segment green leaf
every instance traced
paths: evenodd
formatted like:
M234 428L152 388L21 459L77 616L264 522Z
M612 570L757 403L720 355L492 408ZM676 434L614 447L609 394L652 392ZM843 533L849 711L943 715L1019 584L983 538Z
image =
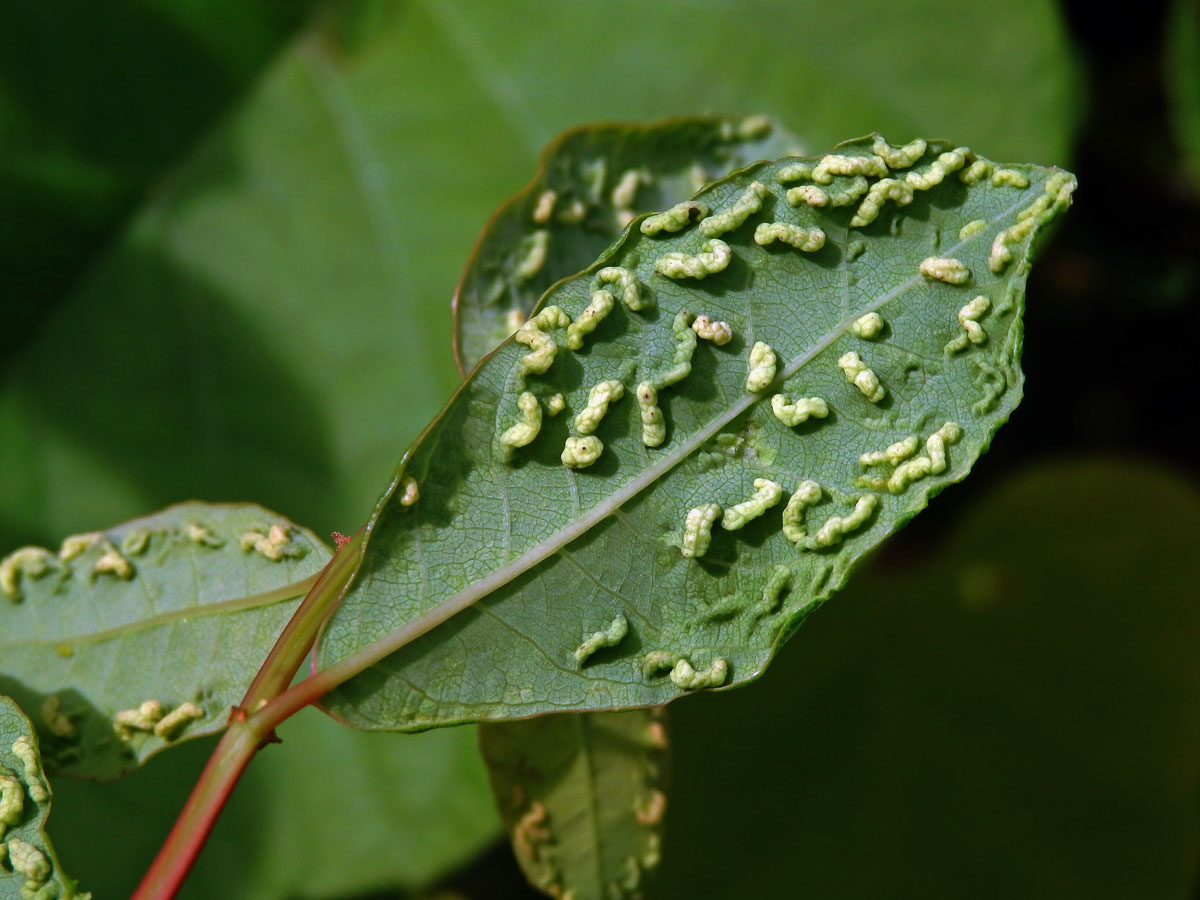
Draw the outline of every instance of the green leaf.
M1024 285L1036 235L1068 205L1075 182L1067 173L1030 166L1000 167L939 142L909 148L916 165L902 170L905 154L869 137L842 145L821 161L764 163L739 171L697 195L719 222L757 190L763 209L718 238L706 224L648 235L634 227L591 271L559 284L543 300L545 336L506 342L478 368L406 458L400 476L377 507L363 564L318 651L322 665L356 654L354 665L383 660L327 698L332 711L363 727L402 729L566 710L660 705L688 689L751 680L809 611L842 584L854 563L970 468L1019 400L1022 378L1018 365ZM593 305L602 284L617 296L613 310L576 352L560 347L562 320ZM581 436L579 413L599 413L593 388L614 380L625 390L593 435ZM795 400L818 397L827 407L793 428L773 413L776 390ZM690 546L684 523L714 503L726 510L708 546ZM721 346L695 341L689 314L731 323L734 340ZM865 198L839 207L836 200L866 189L858 177L829 170L884 171L877 151L892 160L894 181L874 180ZM872 220L870 199L903 179L918 185L909 204L884 203ZM807 251L760 239L820 227L825 244ZM768 357L761 341L778 351L778 374L754 367L767 389L747 391L748 361ZM645 381L657 386L661 417L636 395ZM782 179L824 206L785 200ZM656 446L653 424L665 420L666 441ZM552 415L558 393L565 395L565 412ZM864 464L887 449L897 459Z
M0 331L16 336L36 326L102 244L107 241L163 170L191 147L223 109L235 101L303 19L311 3L248 4L227 0L200 3L169 0L133 0L104 8L85 0L60 0L54 4L8 3L0 38L0 226L1 289L6 296L24 299L0 307Z
M463 376L517 328L550 285L589 266L638 213L667 208L691 196L712 179L755 161L802 153L799 141L766 116L744 119L710 116L672 119L646 125L601 124L581 127L559 136L545 149L533 181L507 202L488 220L455 293L455 356Z
M656 898L800 896L864 900L891 896L1117 900L1176 900L1193 894L1200 844L1196 800L1200 779L1200 655L1194 548L1200 529L1200 497L1193 474L1127 458L1090 458L1073 454L1021 468L987 486L972 478L948 515L924 518L888 545L833 603L810 621L754 691L706 696L673 708L672 804ZM737 830L714 865L697 865L696 849L709 846L715 822Z
M641 709L618 712L552 715L524 721L488 724L480 727L481 748L488 767L494 793L520 865L531 883L555 897L601 898L637 896L647 872L658 866L666 796L661 789L666 767L666 743L662 709Z
M402 888L412 890L426 887L481 850L497 835L498 822L472 727L401 736L360 733L313 711L305 711L282 724L277 732L282 743L265 746L243 776L180 895L182 899L267 900L342 898ZM213 748L214 739L200 739L153 759L121 781L99 784L63 779L55 785L55 840L61 855L76 872L87 873L87 882L97 896L129 897L171 826Z
M51 794L42 770L37 738L29 721L12 699L0 695L0 899L5 900L69 900L74 897L89 898L90 894L77 894L75 883L64 875L45 829L51 805Z
M1170 14L1170 23L1167 29L1166 76L1172 127L1187 171L1190 175L1195 190L1200 191L1200 12L1190 0L1174 0Z
M38 547L20 548L0 562L0 688L35 716L48 767L55 772L97 779L115 778L177 740L221 730L310 583L331 557L328 549L309 532L254 504L214 505L187 503L106 530L67 538L57 554Z

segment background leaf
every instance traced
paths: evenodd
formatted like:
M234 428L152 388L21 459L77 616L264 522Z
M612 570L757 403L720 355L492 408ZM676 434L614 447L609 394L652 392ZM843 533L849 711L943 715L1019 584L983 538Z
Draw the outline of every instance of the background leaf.
M517 859L530 882L553 896L588 898L639 896L646 872L658 866L666 796L663 791L667 748L662 709L638 709L625 711L551 715L529 720L486 724L480 727L481 747L504 823L509 832Z
M804 152L798 139L767 117L735 118L711 116L673 119L645 126L615 124L586 126L557 137L544 151L532 183L498 209L483 230L455 294L455 356L464 375L514 330L513 311L526 317L550 285L589 266L637 214L667 208L691 196L707 182L750 163ZM540 252L542 259L536 270L526 274L522 269L531 252Z
M50 770L100 780L118 777L184 735L193 736L224 729L230 708L238 703L310 584L308 580L327 564L331 552L309 532L256 505L216 505L188 503L99 532L66 538L57 555L36 547L20 549L0 563L0 576L9 576L0 604L0 646L3 650L0 688L35 716ZM157 707L138 712L146 702Z
M142 199L157 178L235 101L304 18L312 3L175 2L171 0L131 0L102 8L85 0L59 0L49 3L19 1L7 4L0 39L0 255L0 296L22 300L0 306L0 329L9 345L31 330Z
M1190 174L1194 191L1200 192L1200 14L1195 5L1187 0L1177 0L1172 4L1167 36L1169 44L1166 62L1167 93L1170 104L1171 124L1185 170Z
M847 898L958 896L1169 900L1193 894L1200 839L1196 810L1200 748L1200 608L1188 559L1200 526L1200 495L1192 478L1140 460L1070 456L1028 465L987 486L973 478L960 489L967 501L932 510L895 538L831 605L812 618L753 691L707 695L672 707L674 759L672 805L658 884L661 898L777 894ZM710 846L713 827L738 836L723 843L720 864L698 864L697 849Z
M763 212L723 235L733 261L705 279L672 279L656 270L669 251L695 254L708 243L699 226L651 237L634 230L589 271L560 284L542 300L578 316L590 300L600 266L621 267L639 283L646 308L632 313L620 303L577 353L563 348L546 374L523 374L528 348L509 340L478 368L406 459L404 473L420 485L420 501L384 495L359 572L324 634L318 661L326 665L434 610L467 610L351 680L326 698L332 711L365 728L410 728L552 711L662 704L681 692L682 669L666 678L647 661L660 653L700 670L727 664L734 684L754 677L809 610L842 584L854 561L917 512L946 484L962 479L1020 398L1020 319L1031 231L1013 245L1014 263L997 267L995 251L1015 221L1040 228L1069 203L1071 176L1020 166L995 184L951 176L916 195L911 206L886 206L876 220L852 225L870 204L794 208L782 197L781 174L794 160L748 167L696 195L714 211L729 209L752 183L766 185ZM808 478L821 484L800 548L779 532L779 507L742 530L715 535L712 551L691 561L679 553L688 510L716 500L728 510L760 488L763 477L786 497ZM687 351L688 370L661 388L669 436L661 447L644 447L635 387L682 360L676 347L696 345L688 311L731 323L734 342ZM592 387L619 378L627 395L596 429L605 449L594 467L566 468L559 456ZM900 467L864 466L859 455L911 439L910 457L924 441L930 468L933 436L958 428L947 463L907 485ZM566 411L546 421L533 443L507 452L500 437L517 419L517 396L529 391L539 409L557 391L566 396ZM824 228L820 251L761 245L750 235L774 219L796 228ZM759 395L747 391L747 352L765 338L779 351L778 380ZM771 411L774 391L823 399L827 414L790 429ZM578 643L622 616L630 632L578 668ZM967 342L961 322L969 297L992 297L985 343ZM846 353L877 367L883 397L847 383ZM959 279L920 274L929 254L956 258L973 273ZM932 179L950 145L934 143L904 178ZM835 157L871 161L880 141L867 138L840 146ZM850 326L873 309L887 321L879 333L859 338ZM867 512L843 537L837 526L853 508ZM850 176L829 177L831 195L854 181Z
M28 900L31 892L57 889L53 896L69 900L77 895L74 882L64 875L56 854L45 832L46 821L50 810L51 796L42 771L37 739L29 721L9 697L0 696L0 832L0 898L7 900Z

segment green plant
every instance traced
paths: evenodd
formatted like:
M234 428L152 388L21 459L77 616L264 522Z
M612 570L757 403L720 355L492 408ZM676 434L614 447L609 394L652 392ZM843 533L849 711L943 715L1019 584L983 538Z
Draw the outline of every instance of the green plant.
M1188 565L1200 516L1187 443L1172 427L1187 412L1188 354L1164 346L1195 331L1195 199L1183 178L1194 70L1183 0L1168 35L1170 106L1155 96L1156 8L1119 27L1072 4L1063 22L1052 0L1017 0L1001 10L930 0L835 9L814 0L675 4L332 0L277 13L263 5L135 0L112 7L67 0L6 8L0 54L0 554L121 522L185 499L258 501L321 536L354 530L397 458L460 381L449 352L450 292L485 217L526 180L553 135L585 121L651 121L689 109L764 111L789 124L813 154L852 134L944 135L1000 158L1059 163L1079 172L1087 188L1031 274L1023 362L1031 391L970 477L864 559L836 600L806 621L751 690L702 690L670 707L662 730L631 712L440 728L401 737L346 728L314 709L288 719L245 773L183 889L181 898L533 897L501 836L520 825L536 792L548 817L522 823L529 838L551 827L559 843L538 846L541 864L584 886L589 855L607 872L649 852L658 832L641 824L605 831L606 841L564 841L563 810L590 796L593 777L628 825L633 805L651 820L663 792L668 814L651 896L911 896L1177 898L1194 885L1197 710L1195 582ZM99 897L128 896L151 861L219 737L182 735L121 779L100 784L54 775L50 828L62 867ZM556 647L573 673L577 646L593 648L585 674L620 657L644 625L628 615L625 636L612 609ZM221 549L178 540L178 563L202 552L307 578L330 552L312 539L307 557L275 563L240 542L275 516L245 523ZM716 530L701 566L769 521L781 533L783 503L737 531ZM300 596L244 613L247 636L279 630ZM732 350L699 340L689 377L660 391L666 424L703 358ZM582 270L617 236L605 227L591 246L554 239L547 262L572 245ZM186 716L188 677L164 665L160 698ZM639 183L637 210L664 210L692 190L671 198ZM524 730L554 737L541 756L510 752ZM224 681L239 701L262 655ZM629 392L610 405L597 437L632 407ZM152 718L140 694L108 710ZM79 617L84 606L61 597L41 610ZM187 642L153 645L155 657L187 658ZM620 308L581 341L592 355ZM512 218L518 243L531 229L528 208ZM21 840L41 827L29 800ZM670 737L669 779L656 745ZM636 164L614 161L611 184ZM476 739L497 764L485 770Z
M4 559L6 690L36 715L48 765L84 777L116 777L186 735L223 730L221 743L138 896L172 895L246 764L282 721L313 701L355 726L396 731L571 711L584 717L549 743L544 732L569 720L507 725L485 732L486 755L518 855L532 881L552 893L634 891L657 860L664 796L655 786L664 725L649 711L603 716L596 709L654 708L687 692L753 679L809 611L840 586L861 556L966 472L1019 400L1022 293L1037 233L1067 206L1075 181L1057 170L995 164L963 147L919 139L897 148L875 135L822 154L754 164L778 129L767 119L693 119L641 129L606 127L571 135L551 151L535 184L508 204L486 233L458 296L459 357L468 369L491 337L517 332L483 360L407 455L369 522L332 557L313 536L261 508L186 505L106 531L67 538L58 554L27 547ZM574 739L628 792L590 790L589 805L615 804L600 836L571 827L584 790L523 775L548 768ZM74 889L46 866L22 862L28 892ZM288 687L317 637L313 674ZM39 612L65 600L77 611L50 622ZM623 229L595 264L560 281ZM40 775L27 763L24 786L30 797ZM257 660L283 625L264 664Z

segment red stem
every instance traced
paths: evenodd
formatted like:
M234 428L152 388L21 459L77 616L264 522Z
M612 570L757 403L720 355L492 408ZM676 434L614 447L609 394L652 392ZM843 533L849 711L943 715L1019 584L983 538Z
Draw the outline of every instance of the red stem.
M276 726L333 687L331 683L319 692L291 693L286 702L272 702L283 694L311 648L322 623L337 606L361 560L364 542L362 529L351 542L338 551L311 588L271 650L239 706L233 709L226 729L167 838L133 896L133 900L170 900L176 895L209 836L232 791L258 749L270 740Z

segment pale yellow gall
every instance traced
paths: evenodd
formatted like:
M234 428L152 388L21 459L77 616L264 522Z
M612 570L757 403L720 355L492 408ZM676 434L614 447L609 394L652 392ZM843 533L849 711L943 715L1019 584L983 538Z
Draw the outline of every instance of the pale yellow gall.
M882 330L885 323L881 316L876 312L870 312L855 320L850 327L850 331L856 336L865 339L875 338Z
M771 409L776 418L786 426L793 427L803 423L811 417L824 418L829 414L828 404L821 398L801 398L793 403L789 402L787 396L782 394L775 394L771 399Z
M722 507L716 503L707 503L688 511L685 520L681 550L684 558L695 558L703 556L710 546L712 525L722 515Z
M744 388L749 392L756 393L763 390L772 383L776 375L777 359L775 352L768 344L760 341L755 343L751 349L748 362L748 373Z
M592 655L600 649L615 646L625 637L628 631L628 621L624 615L618 614L612 621L608 629L595 632L580 645L574 652L574 657L577 663L581 665Z
M708 315L699 315L690 326L697 336L719 346L729 343L733 336L732 328L726 321L713 321Z
M592 434L585 437L568 437L560 457L561 461L570 468L585 468L594 464L603 451L603 443Z
M868 400L874 403L882 402L886 394L886 390L875 373L861 359L856 351L848 351L838 359L837 364L842 370L848 382L852 383Z
M511 450L528 445L534 440L540 431L542 420L542 413L540 405L535 395L531 392L525 391L517 398L517 405L521 418L518 422L504 431L501 435L499 441L502 446Z
M768 245L775 241L785 243L803 252L814 252L824 247L826 238L825 233L819 228L804 228L788 223L773 222L769 223L761 223L755 228L754 239L758 245Z
M818 482L811 480L805 480L800 484L795 492L791 496L782 514L782 530L785 538L795 544L803 543L807 535L804 521L806 509L818 503L822 497L822 489Z
M920 263L919 270L922 275L930 279L953 285L959 286L967 283L971 277L971 273L968 267L961 261L953 258L927 257Z
M624 387L620 381L608 380L595 385L590 392L586 407L578 413L575 419L576 429L582 434L589 434L595 431L601 421L606 414L611 403L621 399L624 393Z
M712 238L737 229L753 214L758 212L769 192L761 182L754 181L747 187L736 201L728 208L718 212L702 220L699 227L700 231L704 236Z
M729 245L719 239L714 238L707 241L700 253L693 255L676 252L671 252L656 260L655 271L662 275L673 279L692 278L701 280L709 275L719 273L727 267L732 257L732 251Z
M642 221L640 228L643 234L651 236L664 232L676 233L709 215L710 207L701 201L686 201L675 205L670 209L663 212L651 215Z
M736 530L742 528L751 521L761 516L770 508L778 504L782 496L782 488L778 483L764 478L757 478L753 480L754 491L750 498L742 502L726 508L721 520L722 527L727 530Z

